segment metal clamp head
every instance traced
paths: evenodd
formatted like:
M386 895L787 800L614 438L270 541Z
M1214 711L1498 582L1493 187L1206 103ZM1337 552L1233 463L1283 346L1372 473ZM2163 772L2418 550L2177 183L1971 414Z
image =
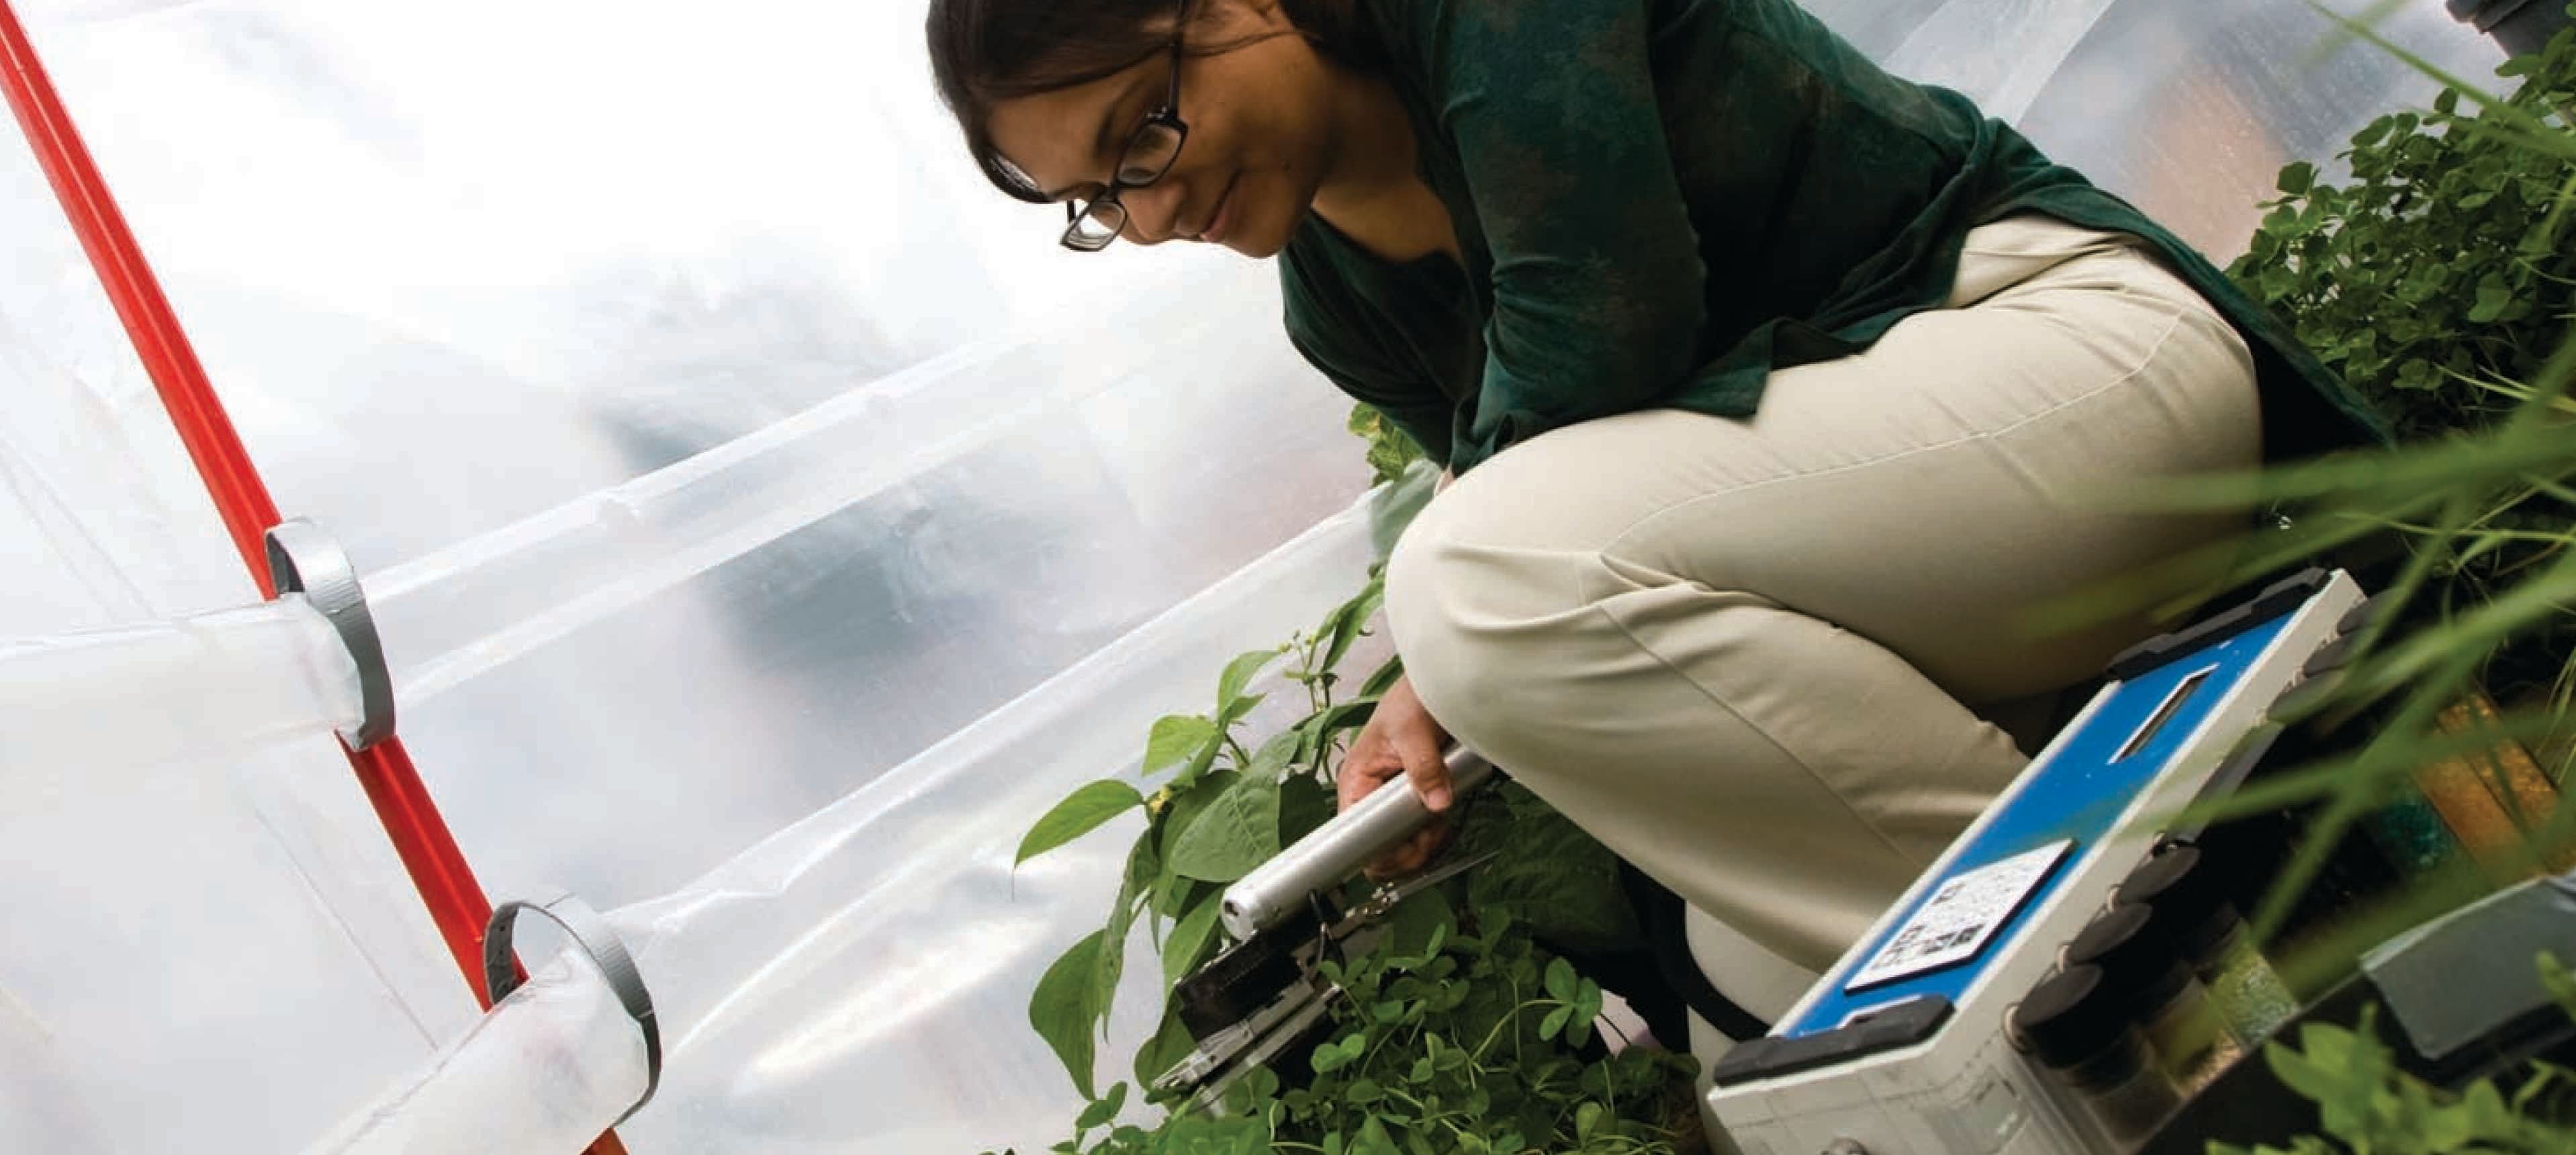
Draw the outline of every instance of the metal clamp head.
M357 669L361 695L361 722L354 731L341 731L341 736L352 749L364 749L392 735L396 724L393 691L381 641L352 563L334 538L308 519L291 519L270 529L265 537L272 586L279 594L300 593L335 628Z
M591 959L641 1033L646 1050L647 1084L642 1094L611 1126L620 1125L651 1100L657 1090L663 1062L658 1023L649 993L627 947L600 914L570 892L562 892L541 903L510 901L496 908L487 927L483 951L485 989L491 1003L496 1006L522 983L512 947L516 917L521 911L533 911L558 925Z

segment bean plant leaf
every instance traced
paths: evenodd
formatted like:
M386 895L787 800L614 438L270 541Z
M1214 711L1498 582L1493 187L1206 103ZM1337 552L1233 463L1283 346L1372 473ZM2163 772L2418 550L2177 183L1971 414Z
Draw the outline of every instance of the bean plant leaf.
M1140 837L1131 850L1123 881L1104 931L1104 946L1096 960L1093 998L1099 1017L1105 1020L1114 1002L1115 993L1123 973L1127 942L1136 916L1160 872L1160 858L1150 837Z
M1318 669L1331 670L1338 666L1382 606L1384 599L1384 582L1380 579L1371 582L1361 594L1337 609L1328 620L1324 636L1324 650L1318 662Z
M1301 726L1309 735L1309 741L1319 747L1328 744L1342 734L1362 728L1374 714L1380 699L1370 696L1334 705L1313 717Z
M1470 801L1454 853L1466 856L1496 851L1497 857L1469 876L1470 907L1508 910L1516 922L1527 922L1546 940L1585 950L1615 951L1636 948L1644 939L1621 881L1619 860L1607 848L1518 783L1506 781Z
M1015 867L1038 855L1071 842L1128 810L1143 806L1144 798L1132 785L1116 780L1101 780L1084 785L1062 800L1030 829L1019 846L1014 861Z
M1133 1061L1133 1073L1139 1085L1148 1087L1194 1049L1197 1044L1180 1018L1176 1007L1168 1005L1168 999L1164 1017L1155 1035L1139 1049Z
M1220 711L1217 720L1220 725L1229 729L1246 717L1267 699L1267 694L1243 694L1230 699Z
M1249 777L1273 781L1278 780L1292 763L1300 743L1300 734L1293 728L1276 734L1255 751L1244 773Z
M1365 458L1372 471L1371 486L1378 486L1401 476L1410 464L1421 459L1422 453L1418 445L1376 409L1363 403L1354 406L1348 418L1347 430L1368 443Z
M1086 1131L1103 1125L1115 1118L1124 1105L1128 1090L1128 1084L1123 1081L1113 1084L1108 1093L1092 1103L1076 1118L1077 1130Z
M1381 696L1403 676L1404 668L1400 657L1390 657L1363 683L1358 692L1359 697L1373 700Z
M1041 978L1032 997L1029 1012L1031 1025L1063 1063L1076 1088L1088 1099L1093 1097L1094 1027L1103 1014L1095 999L1095 975L1106 932L1095 932L1075 944L1052 964Z
M1207 717L1191 715L1170 715L1157 720L1152 729L1143 766L1144 773L1152 774L1190 759L1217 739L1218 733L1214 722Z
M1238 879L1278 852L1280 784L1251 776L1238 776L1174 841L1169 854L1169 869L1182 877L1222 883Z
M1337 798L1332 788L1306 774L1292 774L1280 782L1279 841L1282 846L1292 845L1328 821L1335 812Z
M1226 795L1239 776L1230 769L1209 774L1176 799L1160 832L1159 876L1153 886L1153 906L1163 916L1176 919L1216 888L1215 884L1180 874L1172 864L1182 835L1218 800Z
M1173 798L1162 824L1160 850L1166 876L1172 873L1171 865L1181 838L1213 804L1228 794L1241 776L1231 770L1218 770L1197 779Z
M1271 649L1251 651L1241 654L1226 667L1220 678L1218 690L1218 701L1221 711L1232 706L1245 696L1244 692L1254 675L1286 653L1286 646Z
M1165 944L1162 958L1167 985L1176 985L1199 961L1214 938L1222 903L1220 894L1210 893L1179 918Z

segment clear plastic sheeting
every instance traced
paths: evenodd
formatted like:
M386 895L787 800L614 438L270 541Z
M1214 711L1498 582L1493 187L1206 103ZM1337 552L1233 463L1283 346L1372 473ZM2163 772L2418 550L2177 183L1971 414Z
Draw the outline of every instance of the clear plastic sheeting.
M1067 253L1054 245L1061 221L986 188L930 90L915 5L734 4L717 11L576 6L236 3L155 8L79 7L35 30L50 67L284 511L327 528L354 559L383 631L406 745L489 891L562 884L604 908L666 892L869 781L1348 504L1367 476L1341 424L1348 404L1302 365L1279 330L1272 270L1209 251Z
M13 673L0 700L0 904L11 930L0 938L0 1151L77 1155L186 1150L260 1152L296 1151L472 1022L472 1005L328 733L336 637L324 648L294 607L243 609L258 597L28 151L12 132L0 140L0 252L0 623ZM104 647L142 646L151 660L103 665Z
M2367 121L2403 105L2428 103L2438 86L2399 59L2342 34L2333 22L2301 0L1805 0L1827 24L1902 73L1957 87L2011 120L2050 155L2127 198L2222 263L2243 251L2262 214L2256 203L2273 196L2278 169L2294 160L2310 160L2325 167ZM2441 0L2410 0L2389 9L2378 29L2383 35L2456 75L2487 81L2503 50L2446 14Z
M1879 57L1882 64L1903 77L1972 93L1988 115L2018 123L2073 50L2114 5L2114 0L1950 0L1915 27L1895 48ZM2011 42L2014 51L1961 51L1962 46L1986 46Z
M1133 771L1155 716L1211 709L1215 672L1239 652L1277 645L1351 595L1372 558L1363 508L1331 520L768 842L673 894L612 913L655 991L673 1058L659 1099L628 1126L640 1149L703 1152L827 1152L864 1142L881 1151L972 1151L1008 1143L1043 1151L1078 1101L1061 1066L1026 1024L1027 995L1054 956L1105 921L1133 817L1013 872L1011 855L1030 821L1078 783ZM1157 1020L1157 979L1140 931L1100 1066L1100 1084L1131 1078L1123 1060Z
M306 1150L306 1155L489 1155L496 1152L575 1152L584 1148L645 1094L648 1059L641 1032L588 960L567 953L556 957L385 1100L358 1114Z
M665 468L384 572L371 583L375 615L399 661L392 672L399 699L416 703L859 503L1030 434L1080 434L1106 460L1145 450L1117 392L1160 392L1148 369L1183 352L1216 351L1274 322L1276 308L1243 280L1213 271L1140 285L1120 322L1158 334L1156 342L1093 342L1087 321L1036 340L969 347L904 370ZM1060 451L1026 459L1071 475L1031 479L1056 486L1083 484L1087 461L1059 462ZM1292 378L1273 347L1260 347L1267 358L1231 366L1237 374L1255 367ZM1104 405L1118 422L1097 422Z
M348 548L383 625L405 739L487 889L498 899L571 889L613 914L662 1010L668 1061L661 1095L622 1130L636 1152L965 1151L1059 1140L1080 1099L1024 1017L1046 963L1106 917L1123 823L1014 872L1009 853L1029 821L1080 782L1132 767L1155 715L1202 709L1228 656L1281 641L1358 587L1372 555L1344 402L1286 347L1270 269L1209 252L1054 249L1060 219L985 189L930 92L917 2L835 5L761 0L698 9L581 3L58 2L19 9L283 509L318 521ZM42 182L19 148L0 149L0 525L2 670L133 653L132 687L118 699L97 676L1 675L0 902L28 932L0 943L0 1150L362 1150L575 1150L636 1076L601 991L551 985L469 1034L472 1006L331 743L280 720L344 708L293 609L242 610L250 587ZM2241 249L2282 162L2329 157L2363 120L2432 86L2366 46L2315 53L2332 28L2299 0L1811 0L1819 16L1895 67L1962 88L2222 259ZM2482 77L2499 52L2423 0L2400 7L2386 30L2439 64ZM1154 967L1130 965L1098 1081L1116 1080L1148 1014ZM142 732L77 740L118 718L150 715ZM16 723L53 719L41 748Z
M0 782L0 795L22 797L27 789L66 789L45 771L74 771L85 777L124 768L247 753L292 737L326 736L336 729L355 729L361 715L357 670L333 625L300 594L271 602L182 619L35 639L0 640L0 732L9 735L9 760L25 772Z

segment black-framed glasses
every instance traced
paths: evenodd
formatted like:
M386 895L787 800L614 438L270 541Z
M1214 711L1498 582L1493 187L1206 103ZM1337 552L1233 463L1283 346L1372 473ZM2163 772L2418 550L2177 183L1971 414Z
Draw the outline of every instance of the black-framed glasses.
M1126 142L1108 189L1087 203L1067 202L1068 225L1060 240L1065 247L1082 252L1097 252L1107 247L1121 234L1129 218L1119 196L1123 190L1147 186L1162 178L1175 163L1189 131L1177 110L1188 0L1177 0L1176 26L1170 50L1171 78L1165 103L1146 117Z

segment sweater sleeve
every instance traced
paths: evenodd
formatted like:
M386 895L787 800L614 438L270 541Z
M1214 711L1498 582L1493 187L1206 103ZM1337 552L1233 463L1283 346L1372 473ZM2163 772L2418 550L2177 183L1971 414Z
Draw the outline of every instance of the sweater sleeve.
M1451 138L1492 259L1492 306L1480 387L1456 434L1451 463L1461 472L1515 442L1586 419L1644 408L1670 393L1694 366L1703 316L1705 271L1667 143L1649 56L1650 0L1414 0L1423 21L1419 52L1439 128Z

